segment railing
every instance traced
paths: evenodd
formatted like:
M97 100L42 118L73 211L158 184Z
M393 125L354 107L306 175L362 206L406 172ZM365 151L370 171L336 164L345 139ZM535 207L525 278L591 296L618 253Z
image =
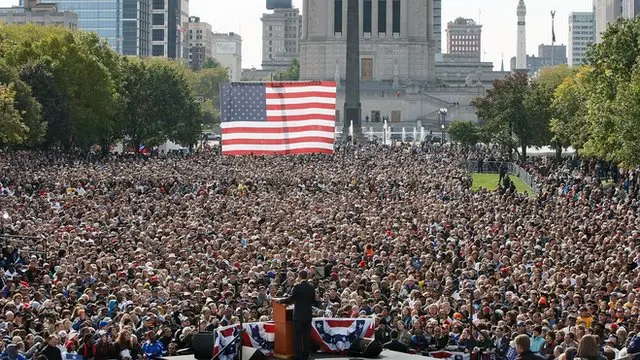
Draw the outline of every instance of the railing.
M446 143L447 139L447 133L439 131L437 132L430 132L423 127L419 129L417 128L410 128L389 126L386 130L384 128L364 127L363 125L362 133L364 137L370 141L377 141L385 145L390 145L395 142L396 143L402 142L405 143L417 143L424 142L441 143L443 136ZM337 142L343 139L342 126L336 126L335 136L336 142Z
M530 187L537 196L539 194L538 187L535 176L529 173L518 165L512 162L490 161L484 161L481 163L476 160L471 161L464 161L462 164L463 168L469 172L488 173L499 173L501 165L506 162L507 166L507 173L510 175L516 176L523 182ZM479 168L481 164L483 168Z

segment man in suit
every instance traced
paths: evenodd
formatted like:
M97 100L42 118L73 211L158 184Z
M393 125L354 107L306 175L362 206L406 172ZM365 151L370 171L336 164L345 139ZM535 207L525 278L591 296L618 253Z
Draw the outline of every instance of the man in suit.
M295 360L305 360L309 357L311 344L311 335L312 307L320 305L316 299L316 294L314 286L307 281L308 275L307 270L301 270L298 274L299 283L294 286L290 296L280 302L284 304L294 304L293 320L294 328L294 338Z

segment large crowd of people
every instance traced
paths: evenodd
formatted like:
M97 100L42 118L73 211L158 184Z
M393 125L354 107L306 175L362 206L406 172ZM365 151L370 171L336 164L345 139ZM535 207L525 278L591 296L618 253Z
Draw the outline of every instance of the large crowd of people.
M86 359L152 359L162 355L174 355L190 350L194 334L242 321L270 321L272 300L290 293L299 270L306 269L317 288L321 317L376 317L376 339L393 349L422 353L443 349L489 354L497 359L542 357L562 360L616 358L640 351L639 297L640 279L640 230L636 181L617 180L603 185L596 167L534 163L526 166L540 178L540 195L533 197L509 189L471 191L471 177L459 163L468 157L452 149L422 147L365 145L357 148L341 149L334 154L269 157L224 157L207 151L188 156L109 156L89 161L79 156L20 151L0 153L0 207L3 247L0 275L0 359L59 360L64 353L75 353ZM492 150L480 149L475 154L488 157Z

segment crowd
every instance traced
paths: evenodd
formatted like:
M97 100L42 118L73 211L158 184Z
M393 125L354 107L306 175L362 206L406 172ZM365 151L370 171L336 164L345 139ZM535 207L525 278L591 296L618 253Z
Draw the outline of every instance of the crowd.
M208 151L185 157L164 156L141 158L114 155L87 162L83 157L50 153L14 152L0 154L0 211L3 236L0 278L0 359L60 359L64 353L75 353L86 359L148 359L190 351L194 334L241 321L266 321L271 319L270 299L290 293L299 270L308 269L323 305L318 315L330 317L376 316L376 338L391 348L420 353L441 349L483 352L501 360L538 354L548 359L612 359L640 350L639 334L640 242L637 195L622 184L602 186L592 168L570 170L548 166L541 176L541 195L532 197L511 190L471 192L471 176L460 167L461 153L426 147L368 145L340 150L334 156L314 155L283 157L222 157Z

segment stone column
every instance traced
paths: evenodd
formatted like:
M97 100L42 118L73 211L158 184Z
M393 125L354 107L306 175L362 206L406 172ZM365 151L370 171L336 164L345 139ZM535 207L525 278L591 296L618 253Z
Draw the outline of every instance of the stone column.
M359 14L359 4L360 0L347 0L348 4L348 22L347 33L346 66L345 101L344 110L344 115L343 134L348 134L351 121L353 121L354 135L359 138L362 136L361 117L360 88L360 56L359 41L360 37Z
M363 37L364 14L363 11L364 6L363 5L364 0L359 0L358 9L359 23L359 27L358 32L360 37Z
M327 20L328 36L330 38L335 38L335 26L334 28L335 20L335 2L332 0L327 0L329 3Z
M406 0L400 0L400 37L403 38L407 38L408 36L408 1Z
M309 5L309 0L304 0L303 3L303 22L302 26L303 30L302 38L303 40L307 40L308 39L308 35L309 11L308 13Z
M379 14L378 9L379 1L377 0L372 0L372 37L378 38L378 18Z
M392 5L393 0L387 0L387 27L386 36L390 38L391 36L392 38L392 33L393 27L392 29L393 15L393 3Z
M342 37L346 37L347 29L347 22L348 12L347 14L348 2L350 0L343 0L342 5L343 7L342 12L343 10L342 19L343 24L342 25Z

